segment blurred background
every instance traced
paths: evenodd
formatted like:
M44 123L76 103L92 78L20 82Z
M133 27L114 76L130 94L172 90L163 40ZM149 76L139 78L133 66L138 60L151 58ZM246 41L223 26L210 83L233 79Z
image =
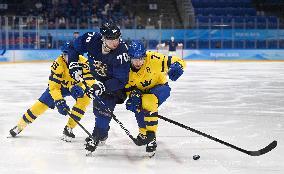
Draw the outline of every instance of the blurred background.
M173 35L177 43L182 43L182 50L192 49L284 49L284 1L282 0L44 0L0 0L0 50L45 49L57 49L66 41L71 40L75 37L88 31L98 31L101 22L106 19L115 21L120 27L122 31L122 38L126 41L133 39L138 39L143 41L148 49L159 49L157 45L167 42Z

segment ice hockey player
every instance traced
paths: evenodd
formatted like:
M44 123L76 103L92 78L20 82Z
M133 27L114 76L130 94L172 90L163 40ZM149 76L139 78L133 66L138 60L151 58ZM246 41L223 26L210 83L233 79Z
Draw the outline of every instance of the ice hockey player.
M122 104L126 98L124 90L125 85L127 84L130 66L129 58L127 53L128 49L126 44L122 42L120 36L121 36L120 29L112 22L107 21L103 23L100 29L100 33L96 32L90 32L86 33L74 40L74 44L69 50L68 54L70 58L69 66L76 62L80 54L88 53L88 61L90 66L91 72L96 80L100 81L101 85L93 85L88 92L88 95L93 96L93 113L96 116L95 121L95 126L91 135L96 139L86 138L86 144L87 155L95 151L97 144L104 144L104 143L108 137L108 133L110 128L109 125L112 117L109 111L113 112L116 104ZM99 98L94 96L95 95L99 96ZM109 110L107 112L106 106Z
M73 68L73 72L69 71L67 61L68 63L68 48L70 44L68 42L63 45L61 49L62 53L53 63L51 67L51 73L49 77L48 87L46 90L31 108L28 109L20 119L18 123L14 128L10 130L10 135L13 137L17 136L27 125L33 122L49 108L53 109L56 107L59 113L63 115L67 115L67 111L64 109L70 110L64 98L71 95L76 101L76 102L71 111L71 115L78 121L82 118L91 99L84 93L84 89L86 88L79 77L81 77L86 80L86 84L92 85L95 83L89 71L90 70L86 58L80 55L79 58L80 66L83 69L78 69ZM75 121L70 117L63 131L63 136L62 140L70 142L75 136L72 129L77 125ZM73 73L75 78L71 78L70 73Z
M185 66L185 62L181 58L173 56L166 56L160 53L150 51L146 51L142 42L138 41L133 41L129 46L128 55L130 56L131 64L131 69L129 75L129 80L126 86L126 90L128 94L129 98L126 102L126 109L134 112L138 125L139 129L139 133L137 137L137 144L141 146L146 144L146 150L149 154L149 156L153 156L155 153L157 145L156 140L156 135L158 124L158 108L170 95L171 89L168 84L167 76L173 81L175 81L183 74Z

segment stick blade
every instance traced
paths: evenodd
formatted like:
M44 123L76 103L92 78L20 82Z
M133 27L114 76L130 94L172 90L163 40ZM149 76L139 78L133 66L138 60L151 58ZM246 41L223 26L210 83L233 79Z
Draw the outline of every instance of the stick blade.
M253 156L259 156L269 152L270 151L274 149L277 145L277 141L275 139L274 141L269 144L269 145L264 148L257 151L248 151L248 153L246 154Z

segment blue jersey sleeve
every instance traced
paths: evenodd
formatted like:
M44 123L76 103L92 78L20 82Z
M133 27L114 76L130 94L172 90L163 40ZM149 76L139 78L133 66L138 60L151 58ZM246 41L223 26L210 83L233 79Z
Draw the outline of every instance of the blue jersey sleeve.
M70 46L68 50L68 60L69 72L72 78L75 78L74 73L75 75L78 70L79 67L79 69L82 68L78 66L79 56L80 55L84 55L84 53L89 52L88 47L90 47L92 43L91 39L97 39L95 38L100 37L100 34L95 32L88 32L80 36L76 39L72 41Z
M92 41L90 41L99 37L101 37L100 34L101 33L93 32L88 32L80 36L72 42L70 48L69 46L68 55L68 62L77 62L79 58L79 55L84 55L84 53L88 52L88 48L92 43Z
M129 74L130 68L130 61L129 57L127 53L127 46L123 43L120 48L121 51L120 52L114 61L113 66L113 78L110 79L106 81L105 82L106 91L109 92L115 91L124 88L128 81Z

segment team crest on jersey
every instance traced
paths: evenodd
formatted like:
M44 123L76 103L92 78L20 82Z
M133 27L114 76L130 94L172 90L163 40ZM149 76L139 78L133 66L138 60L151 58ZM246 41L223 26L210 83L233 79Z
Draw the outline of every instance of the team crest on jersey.
M95 68L95 70L97 73L99 75L103 77L107 76L106 72L107 74L107 65L102 63L101 61L94 61L94 64L93 64Z
M146 87L150 85L152 80L152 79L148 81L146 79L144 82L140 82L143 87Z

